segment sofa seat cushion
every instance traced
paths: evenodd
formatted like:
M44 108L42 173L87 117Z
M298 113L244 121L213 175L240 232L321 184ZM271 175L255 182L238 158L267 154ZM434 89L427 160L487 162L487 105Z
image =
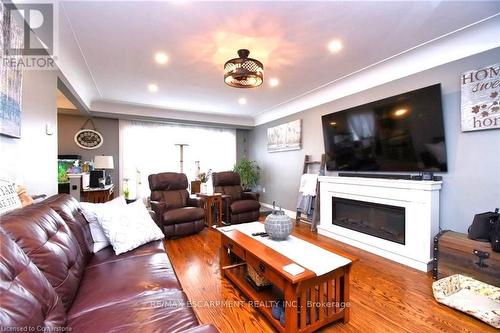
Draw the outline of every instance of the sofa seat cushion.
M191 307L188 306L187 299L183 291L177 290L166 290L123 300L112 305L94 309L90 311L73 315L68 315L68 326L75 332L167 332L172 333L181 332L198 326L198 321Z
M205 213L202 208L192 207L186 207L182 208L174 209L168 211L163 214L163 219L166 224L175 224L179 223L192 222L197 220L204 219Z
M166 253L165 252L153 254L136 256L118 260L109 260L100 264L87 267L84 272L78 292L74 301L73 305L68 314L72 316L99 308L108 306L151 293L173 289L180 290L181 286L177 278Z
M238 200L240 201L236 201L231 204L231 210L232 214L238 214L251 211L255 211L260 209L260 205L258 201L252 200Z
M120 261L127 260L142 256L148 256L154 254L165 254L165 249L162 240L158 241L154 241L141 246L131 251L118 255L116 255L112 247L109 246L98 252L92 257L86 268L107 263Z

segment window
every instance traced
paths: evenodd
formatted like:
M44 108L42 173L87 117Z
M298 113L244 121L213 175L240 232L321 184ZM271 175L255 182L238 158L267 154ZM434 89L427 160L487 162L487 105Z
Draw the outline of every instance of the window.
M180 172L180 148L175 144L189 144L184 149L184 171L190 181L195 179L195 161L199 161L201 171L205 172L210 169L217 171L231 170L236 162L236 130L232 129L218 128L178 124L120 120L120 182L122 186L124 178L128 178L130 197L136 197L136 188L140 189L139 196L144 197L149 196L150 192L147 179L150 174L162 172Z

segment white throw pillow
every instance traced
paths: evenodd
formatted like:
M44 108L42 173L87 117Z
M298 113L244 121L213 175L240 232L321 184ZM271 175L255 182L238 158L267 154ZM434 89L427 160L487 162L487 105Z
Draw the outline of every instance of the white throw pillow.
M7 180L0 179L0 215L4 214L15 209L23 207L22 205L17 192L16 193L16 188L14 182Z
M105 248L110 245L110 243L103 230L100 221L103 219L109 219L113 214L118 212L127 206L125 199L121 196L108 202L99 204L85 202L81 202L82 213L89 224L92 237L94 242L93 251L95 253Z
M124 208L114 212L105 218L99 220L105 234L109 240L114 250L117 255L134 249L142 245L152 241L159 240L164 238L164 234L152 219L142 200L137 200ZM105 212L107 214L112 212Z

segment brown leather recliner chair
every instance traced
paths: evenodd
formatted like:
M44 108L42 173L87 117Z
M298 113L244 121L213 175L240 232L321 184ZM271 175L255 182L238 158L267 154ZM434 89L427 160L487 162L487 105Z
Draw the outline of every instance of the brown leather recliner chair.
M148 179L151 192L151 207L156 215L156 221L164 233L167 238L184 236L200 232L204 227L205 212L203 208L204 204L203 199L197 198L190 198L187 190L188 186L188 181L186 175L181 173L166 172L162 173L149 175Z
M223 203L223 221L227 223L234 224L256 221L259 219L259 213L260 207L259 198L259 194L254 192L244 192L241 186L241 181L240 176L237 172L228 171L224 172L212 173L214 192L218 193L222 193Z

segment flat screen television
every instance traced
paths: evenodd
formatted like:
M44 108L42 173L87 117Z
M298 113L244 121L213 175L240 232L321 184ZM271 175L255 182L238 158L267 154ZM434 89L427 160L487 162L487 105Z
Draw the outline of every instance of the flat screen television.
M426 87L323 116L322 120L325 149L327 160L327 171L404 172L421 172L425 171L440 172L447 172L447 158L445 142L440 83Z

